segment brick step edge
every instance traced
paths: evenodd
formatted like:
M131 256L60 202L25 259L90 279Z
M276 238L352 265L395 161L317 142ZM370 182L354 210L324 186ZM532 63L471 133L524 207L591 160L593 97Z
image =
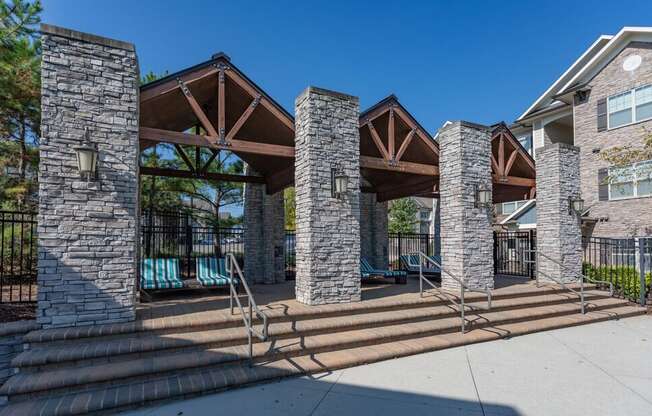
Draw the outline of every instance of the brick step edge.
M174 355L168 355L118 363L101 364L96 366L18 374L7 381L0 389L0 395L8 396L11 401L24 400L56 392L59 389L78 389L81 385L85 389L103 386L107 383L125 382L167 373L185 371L199 367L228 365L230 363L242 361L248 358L246 345L234 348L218 349L183 353L179 354L183 361L174 362ZM255 359L259 361L273 360L280 356L287 358L308 353L318 353L371 345L385 341L399 341L445 334L460 331L460 317L451 318L428 322L393 325L384 327L349 331L340 333L341 342L334 339L332 334L319 335L308 338L300 337L297 342L290 343L295 346L269 355L264 345L273 345L276 340L255 345ZM466 325L469 330L567 315L577 313L575 305L561 304L530 309L523 313L514 315L514 311L495 311L477 314L468 313L466 317L475 323L474 319L481 318L480 323ZM587 310L593 312L606 311L627 305L620 300L604 299L602 303L592 306L587 305Z
M63 346L58 345L30 349L19 354L11 361L12 367L28 372L57 367L74 362L80 364L86 361L115 361L127 360L149 354L187 350L192 348L221 347L236 346L247 342L246 331L242 325L238 328L212 329L213 337L207 336L206 331L197 331L197 340L179 335L179 338L149 336L141 338L116 340L104 342L100 340L90 343L70 344ZM299 334L308 335L346 331L358 328L379 327L394 324L440 319L460 314L448 304L439 306L421 305L417 309L424 312L420 315L411 315L414 310L385 311L354 315L354 319L347 321L331 317L302 321L306 329L297 329L294 323L284 322L270 322L270 336L279 339L295 337ZM509 299L500 299L492 302L492 312L577 302L576 296L569 293L560 293ZM586 294L587 301L603 299L611 299L593 291ZM483 308L487 302L478 302L466 305ZM396 316L391 315L396 311ZM378 320L379 315L384 315ZM192 334L185 332L181 334Z
M201 321L178 317L162 319L151 319L118 324L91 325L83 327L57 328L32 331L25 336L25 342L33 345L86 338L112 337L116 336L150 332L154 334L162 334L176 332L191 332L198 329L238 327L242 324L241 318L237 314L232 316L227 313L211 315ZM312 319L316 317L326 317L347 316L385 310L406 309L434 304L446 304L446 300L425 298L418 298L407 301L388 301L380 299L368 300L356 303L313 306L294 313L288 314L282 310L261 308L270 318L278 321ZM557 286L544 285L538 288L534 286L524 289L504 290L494 294L493 300L507 299L552 294L568 293L568 290ZM484 295L471 292L466 295L467 302L477 302L486 299ZM598 287L594 284L584 284L585 290L594 290ZM566 285L573 288L579 288L579 284Z
M585 315L578 314L518 323L503 326L500 331L475 330L464 335L454 333L398 342L392 342L319 354L296 357L289 361L284 359L251 367L245 364L225 366L215 369L200 369L195 372L109 388L11 404L0 410L0 416L11 416L15 415L68 416L98 412L125 410L175 399L217 392L232 388L293 376L318 373L449 348L555 329L640 315L645 313L645 309L629 306L613 309L614 316L589 313Z

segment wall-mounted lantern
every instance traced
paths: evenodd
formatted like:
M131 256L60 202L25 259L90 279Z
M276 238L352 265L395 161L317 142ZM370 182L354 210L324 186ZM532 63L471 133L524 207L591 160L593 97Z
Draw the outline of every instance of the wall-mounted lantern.
M90 181L96 178L98 151L96 145L90 141L90 133L88 129L86 129L84 135L84 142L80 145L73 148L76 153L78 168L81 178Z
M343 170L338 166L331 168L331 189L332 197L340 199L343 199L347 191L347 185L348 179Z
M474 204L476 208L481 207L489 207L492 201L492 197L491 190L484 189L480 189L477 184L474 187Z
M569 200L569 215L571 215L574 213L578 214L578 215L582 213L584 209L584 201L580 198L576 197L576 198L569 197L568 202Z

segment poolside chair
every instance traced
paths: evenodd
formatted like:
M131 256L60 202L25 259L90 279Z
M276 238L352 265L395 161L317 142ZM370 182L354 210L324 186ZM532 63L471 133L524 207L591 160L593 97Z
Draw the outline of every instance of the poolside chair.
M196 280L204 287L218 287L229 286L230 278L226 269L225 258L209 257L200 257L196 259ZM237 291L239 288L239 279L235 276L233 282L236 286Z
M420 258L419 254L411 253L413 254L409 254L400 256L400 260L401 268L411 274L419 274L419 268ZM440 276L441 272L440 268L435 264L429 261L425 261L422 267L423 273L429 275L436 275ZM441 256L431 256L429 257L441 264Z
M394 278L396 284L407 284L407 273L404 271L398 271L386 270L374 269L371 265L365 258L360 258L361 278L366 279L373 277Z
M175 289L184 288L184 282L180 279L179 266L179 261L175 258L146 258L141 260L141 290L148 290Z

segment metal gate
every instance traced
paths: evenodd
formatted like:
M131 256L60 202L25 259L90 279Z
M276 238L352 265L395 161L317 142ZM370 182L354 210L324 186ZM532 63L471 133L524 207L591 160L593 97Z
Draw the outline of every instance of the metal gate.
M535 276L536 266L535 262L530 260L534 260L534 253L529 250L536 250L536 231L532 230L521 232L494 232L494 270L495 274L499 274L521 276L533 278Z

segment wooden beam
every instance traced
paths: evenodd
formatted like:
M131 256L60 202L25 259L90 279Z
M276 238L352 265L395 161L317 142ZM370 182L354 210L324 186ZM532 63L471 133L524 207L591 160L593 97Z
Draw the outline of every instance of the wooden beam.
M261 97L260 104L274 115L287 127L294 132L294 120L288 117L284 112L279 109L263 95ZM253 98L261 94L245 80L234 70L231 68L226 68L225 74Z
M389 154L385 148L384 145L371 121L368 121L367 125L368 125L369 130L373 140L376 146L385 160L390 160L390 158Z
M500 136L499 141L498 158L499 172L501 175L505 175L505 157L504 138L504 134L501 133Z
M207 172L208 169L210 165L214 160L215 158L219 156L219 150L211 149L212 154L204 165L201 169L202 172Z
M379 158L364 156L360 156L360 167L363 168L392 171L397 172L409 173L427 176L439 176L439 168L436 166L418 163L401 161L390 165L389 161Z
M492 174L493 182L497 184L509 185L514 186L519 186L536 187L536 180L531 178L527 178L510 176L504 176L496 174Z
M187 178L213 180L232 182L264 183L265 183L265 178L261 176L225 174L219 173L204 173L194 172L164 168L144 167L140 167L140 175Z
M418 195L427 192L434 192L434 184L432 180L428 180L420 183L416 183L409 185L404 185L404 184L397 186L392 189L378 192L377 196L377 200L380 202L386 201L403 197Z
M139 144L139 148L141 152L144 150L145 150L150 147L154 146L158 143L156 142L155 142L147 140L140 140Z
M394 114L394 110L391 106L389 111L388 126L388 147L389 159L394 162L395 152L395 129Z
M412 119L409 115L402 110L400 106L395 106L394 110L399 117L409 126L416 129L416 133L422 142L427 146L437 155L439 155L439 151L438 144L418 128L418 125L411 121Z
M502 175L502 172L500 171L500 167L493 154L490 156L491 162L494 172L495 173L499 175Z
M141 104L158 97L178 89L179 85L177 80L181 79L187 86L199 80L213 75L218 72L216 68L212 66L207 66L185 74L181 75L175 79L171 79L167 82L143 89L140 93L140 102Z
M226 143L230 142L235 136L246 121L253 112L259 103L262 95L257 95L251 103L245 110L233 126L229 132L226 137Z
M290 185L294 182L294 166L291 166L273 174L267 176L266 181L266 193L271 195L276 193L284 189Z
M179 154L186 165L187 165L191 172L195 172L196 170L195 165L194 167L188 156L179 144L174 144L175 149L178 154Z
M413 128L406 136L403 141L395 157L395 161L398 162L409 145L417 130Z
M225 144L225 69L222 67L219 68L218 83L218 126L219 140L220 144Z
M506 164L505 169L503 173L505 176L509 175L509 174L514 163L517 155L519 154L518 150L515 149L511 154Z
M217 133L214 128L212 124L188 88L181 79L177 79L180 88L188 102L191 108L203 127L208 133L209 137L217 137Z
M227 146L212 142L208 137L189 133L171 131L145 127L140 127L140 140L144 140L186 145L192 145L236 152L293 158L295 152L294 147L264 143L248 140L233 139Z

